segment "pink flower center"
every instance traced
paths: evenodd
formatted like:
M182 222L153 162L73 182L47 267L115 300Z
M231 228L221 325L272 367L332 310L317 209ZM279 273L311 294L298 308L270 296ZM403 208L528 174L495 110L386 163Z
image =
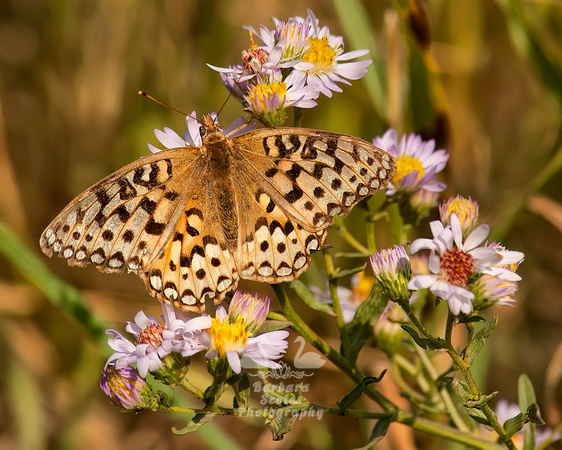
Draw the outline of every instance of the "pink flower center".
M454 249L448 250L440 257L440 277L444 280L456 286L464 287L468 284L468 279L472 274L474 270L474 258L469 254L459 249Z
M162 333L165 329L165 327L161 325L157 324L153 324L141 330L140 335L138 339L138 344L149 344L155 349L159 347L162 343Z

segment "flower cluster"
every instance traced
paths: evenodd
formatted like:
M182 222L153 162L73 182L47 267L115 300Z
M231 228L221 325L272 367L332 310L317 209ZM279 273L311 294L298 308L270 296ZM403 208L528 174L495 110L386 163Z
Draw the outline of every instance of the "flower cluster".
M113 402L127 409L133 409L140 404L138 392L144 390L146 385L143 380L151 372L155 378L169 384L178 383L188 372L191 357L199 352L206 351L205 357L209 360L218 360L227 362L228 370L237 374L241 372L241 358L246 358L263 367L280 368L279 364L274 361L282 357L288 345L286 339L289 333L281 330L259 334L259 329L265 322L269 309L269 299L256 297L241 291L236 291L230 304L228 314L223 306L217 308L216 317L212 318L205 314L191 319L174 310L172 305L163 305L163 314L160 320L152 315L148 316L142 311L136 314L134 322L129 322L125 330L135 337L133 343L115 330L108 330L107 334L113 336L107 342L115 352L109 358L100 385Z
M272 31L261 25L259 32L249 27L250 34L263 42L261 46L256 45L253 40L251 48L242 52L243 64L223 68L210 66L219 72L224 83L234 97L241 101L246 109L267 126L279 126L286 120L288 107L309 108L316 106L316 100L321 93L330 98L333 92L343 92L338 83L350 84L349 80L361 79L367 72L367 66L373 61L369 60L353 62L346 61L366 55L369 50L361 50L345 53L342 37L332 35L326 26L320 28L318 20L309 9L307 18L293 17L285 21L274 20L276 26Z
M390 299L399 303L408 300L407 290L429 289L434 295L448 302L450 311L455 315L466 314L495 305L508 305L514 302L512 295L517 291L517 282L522 279L514 272L525 256L520 252L508 251L498 243L484 244L490 230L488 225L478 225L478 204L472 200L458 196L445 201L440 207L442 221L434 221L430 223L433 239L420 238L414 241L410 247L410 253L415 254L424 249L430 250L426 273L417 274L412 277L411 262L407 255L405 248L401 246L375 253L371 259L373 270L385 293Z
M435 140L424 141L418 134L403 135L399 142L396 130L390 129L381 137L376 137L372 140L374 145L386 151L397 160L397 171L386 189L387 196L392 196L398 194L408 194L410 207L420 215L436 205L439 193L445 190L446 185L437 181L436 175L444 169L448 160L449 156L445 150L435 150Z
M524 256L521 252L507 251L498 244L485 245L484 242L489 234L489 226L484 224L477 225L478 207L473 201L458 197L454 199L449 199L441 208L441 221L434 221L430 223L433 239L420 238L414 241L409 248L412 254L424 249L430 250L428 265L430 273L414 276L407 285L411 290L428 289L438 297L448 301L449 308L453 314L469 314L475 309L482 309L493 304L510 304L512 294L517 289L514 283L522 279L514 272L518 264L523 261ZM473 214L466 213L473 210Z

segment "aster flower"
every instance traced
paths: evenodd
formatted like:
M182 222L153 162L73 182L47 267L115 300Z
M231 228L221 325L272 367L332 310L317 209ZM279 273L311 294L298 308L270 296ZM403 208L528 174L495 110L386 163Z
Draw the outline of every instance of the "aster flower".
M234 373L241 373L241 365L240 358L244 356L261 366L272 368L280 368L279 364L273 361L282 357L288 345L286 338L290 334L286 331L275 331L264 333L260 335L254 335L254 326L268 311L268 305L264 304L259 306L245 294L240 294L232 311L232 315L228 315L223 306L219 307L210 327L201 333L199 340L208 350L205 356L209 359L221 358L227 360Z
M512 297L519 288L516 282L503 280L500 278L486 274L482 274L481 276L469 285L469 290L475 294L475 298L473 301L474 308L480 310L487 308L494 305L501 306L507 305L512 306L517 301Z
M263 123L268 126L276 127L281 125L285 120L287 115L286 110L289 107L310 108L317 105L315 100L318 96L318 92L314 88L304 85L304 79L296 82L282 81L281 71L277 71L269 78L259 76L256 84L251 87L244 97L244 102L246 109L252 112Z
M423 141L420 136L414 134L404 135L400 141L395 130L390 129L381 137L376 137L373 141L374 145L386 151L397 160L397 170L391 182L387 187L386 193L389 197L399 191L413 193L421 189L436 192L442 192L447 186L436 180L436 174L443 170L449 157L445 150L435 150L435 140Z
M428 267L432 274L419 275L412 278L408 284L410 290L428 289L438 297L448 301L450 311L455 315L462 314L470 314L473 310L472 300L476 297L473 293L467 289L469 278L476 273L492 273L492 265L500 263L502 257L493 249L479 246L487 238L490 228L486 225L478 225L463 242L461 223L457 216L452 213L450 226L444 227L440 221L432 221L430 225L434 239L418 239L411 244L410 249L412 254L424 249L431 250Z
M257 293L253 296L249 293L238 290L234 293L230 304L228 314L234 321L240 316L246 324L246 330L252 334L256 333L265 321L269 312L270 300L268 297L261 298L257 296Z
M168 149L179 148L189 146L202 147L202 139L200 133L200 123L197 118L196 112L194 110L191 115L186 116L187 129L184 133L184 138L180 137L175 131L165 126L164 131L155 128L154 132L156 137L163 146ZM255 128L255 123L242 128L245 121L244 117L237 117L223 133L227 136L232 137L245 133ZM163 151L149 143L148 146L152 153ZM218 115L213 111L210 116L216 121Z
M372 60L346 62L368 54L368 49L345 53L342 37L331 35L327 26L320 28L318 20L310 9L307 18L293 17L285 21L274 20L276 27L273 31L261 25L259 32L250 27L245 27L264 44L258 49L266 52L258 54L253 44L251 49L243 54L244 66L232 66L226 69L210 66L215 70L227 75L222 79L230 90L235 89L236 95L240 94L232 84L232 80L246 81L254 75L271 75L270 70L291 69L285 81L289 85L310 87L312 91L331 97L333 92L343 92L338 83L351 84L348 80L356 80L362 78L367 72L367 66L371 64ZM250 54L252 58L249 63L247 59Z
M211 324L211 318L202 317L190 320L186 319L182 316L177 316L172 306L163 304L163 324L153 315L148 316L142 311L136 314L134 322L129 322L125 329L137 339L135 345L118 332L114 330L107 330L107 334L114 336L108 340L109 346L116 351L108 360L107 365L114 364L117 370L127 366L136 365L138 372L144 378L148 372L155 372L163 368L163 358L174 352L182 353L194 348L202 348L197 341L198 333L201 329L208 328Z
M379 252L375 252L370 259L374 275L381 285L385 294L389 297L390 300L396 302L407 301L410 297L410 293L408 289L408 282L411 277L411 269L409 257L404 247L396 244L393 248L386 249Z
M149 386L134 367L127 366L117 370L113 364L106 367L101 373L101 380L98 384L114 405L129 410L137 410L149 408L152 403L150 400L153 394L150 385Z
M460 195L454 197L452 196L447 200L443 202L439 205L440 218L443 224L447 226L450 222L450 218L452 214L456 214L459 219L464 236L473 229L477 225L479 214L479 206L477 202L471 199L471 196L467 199Z

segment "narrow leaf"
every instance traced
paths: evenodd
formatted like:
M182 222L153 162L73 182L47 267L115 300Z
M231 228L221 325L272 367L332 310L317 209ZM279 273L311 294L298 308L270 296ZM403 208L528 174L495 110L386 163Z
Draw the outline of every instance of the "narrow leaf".
M348 393L344 396L340 402L337 402L338 407L342 410L346 410L352 404L360 398L363 392L368 385L378 382L383 378L387 370L385 368L379 377L371 377L373 376L366 377Z
M439 350L443 348L443 346L434 343L428 339L422 337L412 328L406 325L401 325L401 328L405 330L412 338L418 346L426 350ZM442 341L439 339L440 343Z
M185 428L179 430L175 428L172 428L172 432L177 435L183 435L197 430L201 426L211 421L218 413L206 413L204 414L196 414L187 425Z
M384 438L388 430L389 426L394 420L395 416L390 414L389 416L378 420L373 428L370 436L369 441L366 445L355 450L368 450L374 446Z
M295 280L290 283L290 286L303 301L306 305L313 309L327 314L335 317L336 315L333 309L329 304L321 302L315 299L313 295L308 288L303 282L299 280Z
M466 362L468 366L471 366L474 360L477 355L482 349L485 343L486 339L490 337L498 322L497 315L489 324L477 332L473 339L471 343L470 351L466 357Z
M361 304L357 310L353 320L350 324L348 334L350 338L351 355L345 355L351 361L355 361L359 352L372 333L373 327L388 304L388 299L383 293L379 284L375 282L366 300Z
M503 426L506 433L506 440L509 440L516 433L521 430L524 424L526 423L525 416L522 412L514 417L506 420Z

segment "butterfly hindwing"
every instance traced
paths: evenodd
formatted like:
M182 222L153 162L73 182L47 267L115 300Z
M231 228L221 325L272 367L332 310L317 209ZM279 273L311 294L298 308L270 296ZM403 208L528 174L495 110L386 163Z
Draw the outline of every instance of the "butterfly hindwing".
M204 310L206 294L217 303L223 299L226 292L236 286L239 278L235 263L231 252L223 241L223 233L218 215L216 201L210 188L205 189L201 184L196 194L192 195L176 225L174 231L160 256L143 275L148 290L166 302L170 301L182 310Z
M235 258L241 278L251 280L270 283L277 283L285 281L290 281L298 277L309 265L311 251L318 250L322 247L325 235L325 230L317 231L304 229L301 225L290 218L284 208L283 200L279 195L275 196L276 192L265 192L259 185L250 172L239 173L234 185L238 201L239 221L239 244L235 254ZM245 192L253 192L254 196L248 196Z

